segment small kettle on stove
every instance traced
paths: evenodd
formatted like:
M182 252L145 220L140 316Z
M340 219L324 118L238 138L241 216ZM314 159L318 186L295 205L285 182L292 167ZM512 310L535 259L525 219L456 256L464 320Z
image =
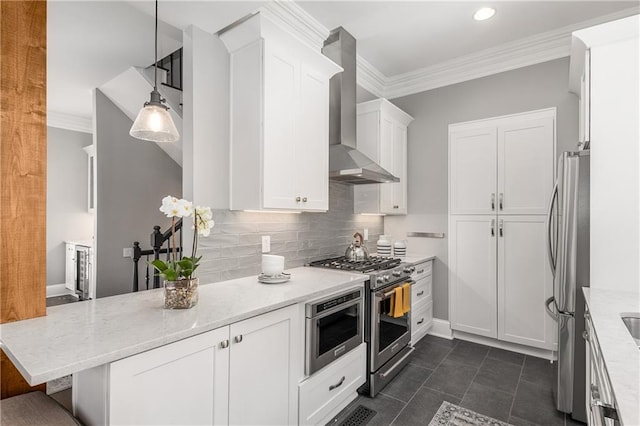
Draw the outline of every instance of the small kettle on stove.
M367 249L363 242L363 236L358 231L354 235L355 240L349 245L345 252L345 256L347 260L352 261L364 261L369 259L369 254Z

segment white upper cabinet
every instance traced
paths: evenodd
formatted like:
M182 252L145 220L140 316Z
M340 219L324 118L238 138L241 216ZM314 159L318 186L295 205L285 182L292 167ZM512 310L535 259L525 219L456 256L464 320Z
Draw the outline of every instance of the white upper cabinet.
M451 214L495 214L496 210L497 131L495 127L468 130L460 129L450 131L450 158Z
M328 207L328 177L329 79L342 69L321 53L306 45L262 14L258 14L220 36L230 53L231 77L230 207L234 210L291 210L326 211Z
M549 203L550 190L553 186L554 178L554 118L549 117L539 119L527 120L498 127L498 146L497 191L498 195L497 206L499 214L545 214Z
M354 205L355 213L364 213L398 215L407 214L407 126L414 119L384 98L374 100L357 105L357 148L380 166L400 179L400 182L392 183L359 185L354 186Z
M449 129L450 143L450 214L545 214L554 178L555 128L555 108L485 120L451 125Z

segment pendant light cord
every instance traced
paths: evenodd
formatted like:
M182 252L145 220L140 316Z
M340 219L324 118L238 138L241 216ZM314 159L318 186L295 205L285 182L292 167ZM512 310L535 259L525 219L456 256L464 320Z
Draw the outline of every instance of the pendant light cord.
M158 0L156 0L155 3L155 51L154 72L154 91L157 91L157 57L158 45L157 47L158 41Z

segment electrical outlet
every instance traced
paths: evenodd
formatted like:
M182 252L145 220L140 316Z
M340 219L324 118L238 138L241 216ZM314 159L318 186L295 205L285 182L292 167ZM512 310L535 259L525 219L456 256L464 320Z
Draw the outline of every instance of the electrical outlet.
M270 236L262 236L262 253L269 253L270 251Z
M133 248L123 248L123 257L133 258Z
M364 228L363 233L363 237L364 241L368 241L369 237L368 230L368 228Z

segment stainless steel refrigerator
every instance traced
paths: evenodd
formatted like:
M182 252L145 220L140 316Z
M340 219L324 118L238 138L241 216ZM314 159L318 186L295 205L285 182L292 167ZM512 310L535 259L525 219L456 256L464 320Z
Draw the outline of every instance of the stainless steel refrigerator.
M586 423L585 394L585 343L582 336L584 331L584 298L581 287L589 287L590 244L589 239L589 210L590 150L575 152L564 152L558 159L557 180L549 206L548 225L548 248L551 268L554 276L553 287L553 296L546 301L547 312L555 319L558 325L558 371L557 386L554 393L557 409L570 414L575 419Z

